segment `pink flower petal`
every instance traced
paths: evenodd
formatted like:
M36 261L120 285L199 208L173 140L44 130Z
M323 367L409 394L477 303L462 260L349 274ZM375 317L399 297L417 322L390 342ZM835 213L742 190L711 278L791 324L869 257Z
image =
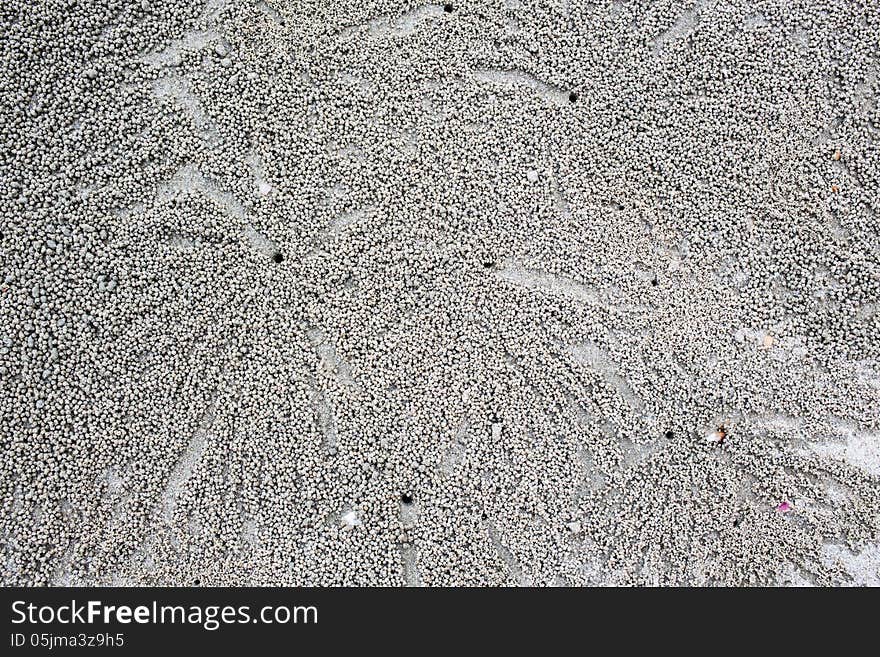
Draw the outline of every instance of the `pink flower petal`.
M785 513L791 510L793 508L792 507L788 502L784 501L783 502L779 504L776 508L777 512Z

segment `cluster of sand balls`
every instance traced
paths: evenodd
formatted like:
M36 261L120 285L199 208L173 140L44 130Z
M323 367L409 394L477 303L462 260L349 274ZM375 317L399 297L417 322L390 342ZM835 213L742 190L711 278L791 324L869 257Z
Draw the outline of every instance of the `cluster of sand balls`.
M426 4L403 1L6 0L0 7L0 544L3 584L408 584L880 584L880 105L880 5L870 0L635 0L548 2L504 0Z

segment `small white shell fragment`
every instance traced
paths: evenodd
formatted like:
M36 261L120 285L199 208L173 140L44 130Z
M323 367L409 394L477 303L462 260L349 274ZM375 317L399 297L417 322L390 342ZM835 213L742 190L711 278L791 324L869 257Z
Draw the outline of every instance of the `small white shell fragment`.
M349 511L343 515L341 519L344 525L343 529L350 530L357 526L361 525L362 521L358 516L356 511Z
M722 441L722 436L720 432L716 431L713 431L706 434L705 438L706 442L711 443L718 443Z
M499 441L501 438L503 423L492 423L492 437L493 441Z

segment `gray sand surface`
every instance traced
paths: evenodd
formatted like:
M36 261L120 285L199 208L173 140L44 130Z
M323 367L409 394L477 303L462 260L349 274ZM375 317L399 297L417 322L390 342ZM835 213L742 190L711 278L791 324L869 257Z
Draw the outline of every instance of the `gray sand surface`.
M394 0L145 1L3 0L0 9L0 568L2 584L521 585L646 584L880 585L880 2L876 0L503 0L424 4Z

